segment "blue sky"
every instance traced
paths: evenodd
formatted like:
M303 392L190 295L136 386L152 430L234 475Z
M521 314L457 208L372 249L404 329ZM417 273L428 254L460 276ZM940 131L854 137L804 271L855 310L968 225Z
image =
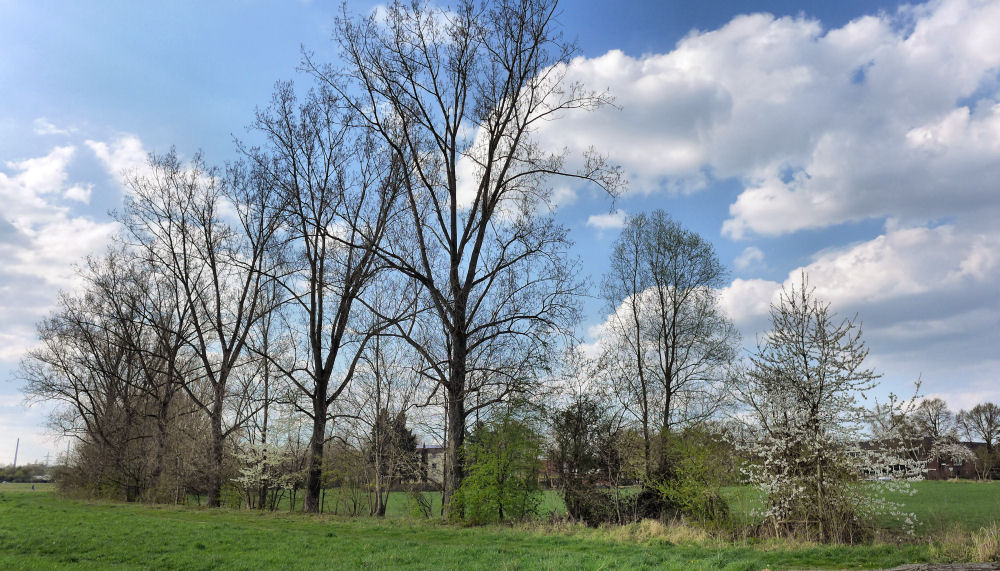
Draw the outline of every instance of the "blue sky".
M580 0L562 3L564 34L579 41L580 57L570 65L569 76L597 89L610 88L620 108L567 117L538 135L553 148L585 149L593 144L627 169L632 186L614 205L591 188L560 187L559 219L569 227L585 272L597 284L624 214L660 208L712 241L732 276L720 299L750 343L767 326L766 307L782 284L806 269L821 295L842 315L860 315L871 350L870 364L884 374L884 389L903 393L921 375L925 394L943 397L957 409L1000 396L1000 130L1000 3L957 0L908 5L854 1L807 3L787 1L623 2ZM19 2L0 0L0 435L0 465L12 461L15 438L22 438L22 461L42 458L63 448L44 431L45 405L24 407L14 372L22 352L33 343L33 324L52 309L59 290L73 287L73 265L85 254L102 249L115 228L106 213L120 204L119 172L139 165L147 152L176 148L188 157L199 149L215 164L234 158L233 137L244 137L255 107L266 103L276 80L296 79L301 45L325 61L335 56L329 33L339 2ZM600 303L591 300L582 329L597 343L603 318ZM351 10L367 13L374 3L352 2Z

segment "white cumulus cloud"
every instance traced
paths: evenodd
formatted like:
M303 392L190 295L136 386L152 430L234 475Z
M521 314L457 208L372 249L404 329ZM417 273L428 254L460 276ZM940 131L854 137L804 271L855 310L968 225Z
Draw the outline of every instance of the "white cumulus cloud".
M126 173L143 171L148 168L148 154L139 138L133 135L122 135L110 143L101 141L87 140L86 144L100 161L110 176L116 180L121 180L122 175Z
M614 212L594 215L590 215L587 220L586 225L597 229L601 231L619 229L623 227L625 223L627 215L623 210L618 209Z
M815 242L822 249L805 262L786 263L788 279L737 279L720 292L720 301L750 340L768 327L768 309L783 284L797 283L803 269L821 297L843 315L859 314L872 347L871 362L896 377L924 375L926 389L987 395L980 388L1000 378L1000 321L1000 240L998 187L1000 162L1000 2L989 0L934 0L924 4L906 5L891 13L863 16L831 30L815 19L754 14L738 16L719 29L689 32L671 51L635 57L615 50L599 57L574 59L567 67L568 78L594 89L610 88L617 105L589 113L568 114L538 136L553 148L578 153L594 145L631 174L631 193L687 193L713 189L722 180L740 185L720 232L728 239L786 236L808 230L830 229ZM885 222L884 232L850 244L838 243L839 226L862 221ZM739 270L763 263L763 253L751 245L733 260ZM772 268L784 262L776 251L767 259Z
M76 154L75 146L57 146L46 155L6 163L6 172L0 171L0 203L3 207L0 217L0 323L4 324L0 339L0 360L13 361L34 342L34 323L53 307L58 290L72 288L75 284L75 265L87 255L102 248L116 228L116 223L97 220L74 212L73 205L89 201L94 186L88 183L70 183L68 169Z
M745 188L732 205L723 232L736 239L750 234L777 235L858 220L891 216L913 224L995 207L995 183L1000 177L1000 76L1000 3L976 0L942 0L884 15L861 17L839 28L826 30L818 20L754 14L737 17L718 30L690 33L669 53L632 57L616 50L595 58L577 58L569 65L568 78L596 89L610 88L618 107L568 115L540 135L553 148L566 148L578 153L594 145L632 174L632 192L697 191L713 180L737 179Z
M857 315L864 324L865 336L872 348L872 363L884 372L913 379L923 376L926 390L956 393L970 386L993 382L1000 376L1000 360L995 357L1000 341L1000 298L996 294L996 284L1000 282L1000 230L986 231L952 225L932 227L901 227L888 224L885 233L871 240L818 253L810 263L790 271L783 283L766 280L735 280L719 293L722 305L748 339L769 328L768 311L771 304L776 302L782 286L798 285L803 271L820 299L831 303L832 309L842 316Z
M734 261L735 268L742 270L763 263L765 256L763 252L760 248L753 246L748 246Z

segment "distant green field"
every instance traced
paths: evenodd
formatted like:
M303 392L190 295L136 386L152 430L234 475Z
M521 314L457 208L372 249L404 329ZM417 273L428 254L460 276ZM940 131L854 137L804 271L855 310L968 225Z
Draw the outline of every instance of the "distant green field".
M213 569L417 568L422 569L592 569L627 568L747 570L793 568L873 568L933 560L935 556L927 544L858 546L760 545L724 543L704 536L686 540L643 530L651 526L633 526L620 533L615 530L590 530L576 526L541 528L515 528L499 526L471 528L400 518L378 521L371 518L352 519L284 513L263 515L255 512L111 503L90 503L62 499L54 494L0 488L0 569L118 568Z
M29 492L33 491L42 492L49 492L55 490L55 484L49 483L41 483L37 484L25 483L0 483L0 493L7 492Z
M953 526L959 526L969 532L992 523L1000 522L1000 481L990 481L984 482L959 480L957 481L931 481L915 482L911 484L917 493L908 497L899 497L898 500L906 505L906 510L915 513L922 525L918 531L931 532L946 530Z
M917 492L911 496L890 494L888 498L901 503L905 506L903 511L914 513L919 523L916 532L921 535L932 534L957 527L970 532L1000 521L1000 481L990 481L984 482L964 480L950 481L922 481L909 484ZM749 523L751 511L760 506L760 494L750 487L728 487L722 492L738 522ZM882 523L891 529L894 523L888 520ZM874 487L880 484L872 483Z

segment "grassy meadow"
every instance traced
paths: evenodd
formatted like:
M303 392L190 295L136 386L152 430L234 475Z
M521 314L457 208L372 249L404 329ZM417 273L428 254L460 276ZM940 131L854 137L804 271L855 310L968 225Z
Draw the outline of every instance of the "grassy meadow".
M76 501L59 497L48 485L8 484L0 486L0 569L117 568L213 569L315 568L554 569L652 568L683 569L881 568L916 562L985 559L974 551L973 533L956 531L956 524L970 530L999 518L1000 487L997 483L949 482L923 482L909 504L942 532L926 529L925 536L911 542L853 546L811 544L788 541L736 541L720 539L692 527L645 522L624 528L590 529L577 525L541 522L512 526L464 527L414 518L406 512L405 494L394 495L386 520L281 512L264 514L242 510ZM554 497L546 497L547 504L554 505Z
M975 481L969 480L929 481L911 482L910 487L917 492L912 495L887 494L887 498L904 504L904 511L916 514L918 523L915 530L920 537L958 530L971 532L1000 521L1000 481ZM729 487L721 490L737 522L745 524L750 522L750 513L761 504L760 494L754 489L745 487ZM881 523L890 530L896 527L890 519Z

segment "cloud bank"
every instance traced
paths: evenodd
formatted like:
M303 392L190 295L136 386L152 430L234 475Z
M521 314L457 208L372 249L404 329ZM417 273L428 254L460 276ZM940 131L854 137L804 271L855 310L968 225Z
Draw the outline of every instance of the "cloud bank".
M594 59L578 58L569 65L568 78L596 89L610 87L619 107L567 116L541 135L550 146L582 152L596 142L633 175L632 192L653 192L663 187L680 192L698 191L714 180L738 179L745 188L731 208L722 232L733 238L782 234L889 215L908 223L921 223L948 214L997 213L994 181L1000 179L1000 30L1000 3L969 0L951 0L901 9L897 14L861 17L838 29L826 30L815 20L755 14L737 17L719 30L690 33L671 53L632 57L616 50Z
M76 283L76 267L88 255L104 248L117 228L116 222L99 220L77 210L79 206L88 204L96 186L92 183L71 180L70 169L75 160L98 160L117 180L123 168L132 168L137 164L134 157L146 154L137 138L125 136L111 143L85 142L94 153L81 152L75 144L55 146L45 155L6 162L0 170L0 203L3 207L0 223L0 323L5 324L0 334L0 361L15 362L34 342L34 324L54 306L59 291L73 288Z
M568 76L593 88L610 87L620 108L568 116L540 136L551 146L580 152L595 144L631 173L633 193L673 193L712 192L714 182L735 180L741 187L719 232L734 241L786 236L868 220L883 222L883 233L861 242L834 244L793 267L770 255L767 265L789 271L783 285L795 284L804 270L819 294L843 315L860 314L873 349L872 360L901 378L925 374L925 388L948 390L958 401L1000 397L1000 390L988 388L1000 375L1000 294L1000 224L1000 34L1000 3L975 0L944 0L900 8L896 13L861 17L833 30L808 17L776 18L767 14L740 15L718 30L690 32L670 53L634 57L615 50L597 58L578 58L569 65ZM724 306L749 339L767 328L767 310L783 284L778 281L740 277L721 293ZM762 267L765 251L749 245L733 262L739 272Z

